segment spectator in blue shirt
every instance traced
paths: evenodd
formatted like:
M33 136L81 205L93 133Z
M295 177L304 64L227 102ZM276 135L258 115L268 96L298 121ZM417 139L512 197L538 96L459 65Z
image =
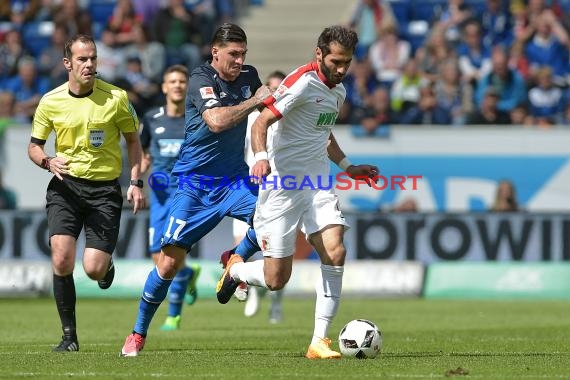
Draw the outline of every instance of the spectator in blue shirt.
M475 88L477 83L483 75L487 74L491 69L491 50L482 44L481 25L474 20L467 23L463 29L463 41L457 49L459 57L459 66L462 76L463 81L470 84Z
M530 65L530 72L531 80L535 78L537 72L541 66L550 66L552 69L554 83L560 86L565 86L565 76L568 70L569 54L568 47L570 44L570 39L567 32L557 19L552 11L544 11L536 21L536 32L531 40L526 44L525 53Z
M484 95L489 87L493 87L497 91L499 99L497 108L502 111L509 112L517 105L526 101L526 83L518 72L508 67L508 58L504 49L500 46L494 48L492 54L492 68L491 72L481 78L477 86L476 95L475 99L477 107L481 107Z
M472 101L473 93L471 86L460 79L459 69L455 60L451 59L442 63L439 68L439 77L434 86L434 92L438 107L437 110L438 113L434 119L441 124L450 124L457 126L464 124L466 114L472 111L473 107Z
M530 115L534 118L536 124L540 126L548 126L556 124L561 121L564 107L564 94L561 89L553 85L552 74L551 68L546 66L542 68L538 71L536 76L537 82L537 86L533 87L529 92Z
M387 127L392 124L398 123L397 115L391 110L390 104L389 91L383 87L378 87L371 95L366 107L361 114L359 120L353 120L354 123L351 128L353 135L358 137L371 136L386 136L389 129L381 127Z
M366 112L367 105L372 94L381 84L377 79L372 70L371 65L368 59L363 60L355 61L352 65L349 72L343 81L346 91L346 98L341 110L340 118L344 123L357 124Z
M23 57L29 54L22 42L22 37L20 32L15 29L9 29L4 35L4 39L3 43L0 43L0 80L16 75L19 60Z
M10 92L14 94L15 102L14 108L15 118L18 122L29 123L30 122L41 97L50 89L50 82L48 78L43 77L39 77L34 57L23 57L18 64L18 74L14 77L7 80L2 89Z
M486 8L478 17L482 27L482 43L487 49L497 45L509 45L513 38L511 22L511 18L509 13L504 5L507 2L500 0L486 0Z
M44 49L39 56L38 67L40 75L44 75L50 78L51 87L56 87L64 83L68 80L68 73L65 67L62 63L62 54L65 44L69 37L65 25L55 25L54 30L51 36L51 44Z
M419 101L402 113L399 120L401 124L431 124L448 125L452 123L452 118L450 112L439 105L433 89L433 84L428 82L419 89Z

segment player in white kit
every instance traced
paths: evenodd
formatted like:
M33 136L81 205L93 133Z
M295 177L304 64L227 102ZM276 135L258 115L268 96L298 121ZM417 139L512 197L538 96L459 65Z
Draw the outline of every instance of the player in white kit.
M260 288L253 286L247 290L246 296L247 298L244 309L244 315L247 317L252 317L258 312L260 304L260 299L267 293L265 288ZM282 319L282 307L283 289L269 292L271 302L269 316L269 323L279 323ZM251 127L256 118L259 116L260 111L254 111L248 117L248 124L246 133L244 153L247 165L251 167L255 164L254 156L251 145ZM248 223L233 218L233 231L234 241L236 245L243 239L249 227ZM276 90L286 76L282 71L274 71L268 75L266 84L272 92ZM244 289L240 284L235 293L237 300L245 298L243 295ZM250 260L260 259L263 256L257 252ZM277 123L273 123L272 129L277 128ZM246 288L247 284L243 283Z
M371 165L352 165L338 145L331 131L346 94L342 81L350 65L358 39L356 33L344 27L332 26L324 30L318 38L315 61L300 67L287 76L275 93L264 102L266 107L254 123L252 129L252 144L256 162L251 171L253 176L266 179L261 184L254 219L258 242L263 251L264 260L244 263L239 255L231 255L218 287L231 287L238 281L275 290L283 288L291 276L296 233L298 227L305 235L321 259L321 275L316 285L315 325L312 339L305 357L311 359L340 358L340 353L330 349L331 340L327 337L329 327L339 307L346 250L343 241L343 234L348 225L340 210L338 198L329 183L330 159L353 178L360 177L372 178L378 175L378 168ZM268 128L279 119L277 128Z

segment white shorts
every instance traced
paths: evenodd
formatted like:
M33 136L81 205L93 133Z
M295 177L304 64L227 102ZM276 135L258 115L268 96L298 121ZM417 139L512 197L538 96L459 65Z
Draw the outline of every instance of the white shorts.
M234 240L240 241L246 234L250 226L249 224L238 219L233 219L233 232ZM258 251L249 258L248 261L253 261L263 259L263 255Z
M246 234L249 228L249 224L238 219L233 219L233 234L234 238L238 238L241 240Z
M254 226L257 236L258 243L262 249L264 256L282 258L294 255L296 245L297 229L299 229L308 237L330 225L343 225L347 230L349 226L341 212L338 197L333 190L312 190L260 189L254 217Z

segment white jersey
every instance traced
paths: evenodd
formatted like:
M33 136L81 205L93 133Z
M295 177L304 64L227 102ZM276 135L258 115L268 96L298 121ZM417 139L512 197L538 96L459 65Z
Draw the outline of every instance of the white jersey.
M305 176L310 176L312 181L316 181L318 176L329 177L330 163L327 153L328 139L346 95L346 90L342 84L334 85L330 84L319 71L317 63L312 62L297 69L287 76L277 90L264 103L274 114L279 120L278 126L272 126L268 132L267 148L272 174L281 178L285 176L294 176L297 181L301 181Z
M254 166L256 162L255 159L251 141L251 132L253 124L257 118L260 114L260 111L255 110L248 115L248 121L244 145L244 156L246 164L248 165L250 169ZM278 128L278 122L273 123L268 129L268 135L274 134L275 129Z
M252 126L255 120L256 120L260 113L259 111L255 110L248 115L248 120L245 139L244 152L245 161L247 165L251 168L255 164L255 160L251 142L251 132Z

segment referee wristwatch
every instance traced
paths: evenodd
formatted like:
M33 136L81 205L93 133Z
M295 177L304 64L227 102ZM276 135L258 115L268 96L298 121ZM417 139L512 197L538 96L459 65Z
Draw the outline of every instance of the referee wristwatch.
M138 180L131 179L130 181L130 185L138 187L142 189L144 185L144 182L140 179L136 179Z

